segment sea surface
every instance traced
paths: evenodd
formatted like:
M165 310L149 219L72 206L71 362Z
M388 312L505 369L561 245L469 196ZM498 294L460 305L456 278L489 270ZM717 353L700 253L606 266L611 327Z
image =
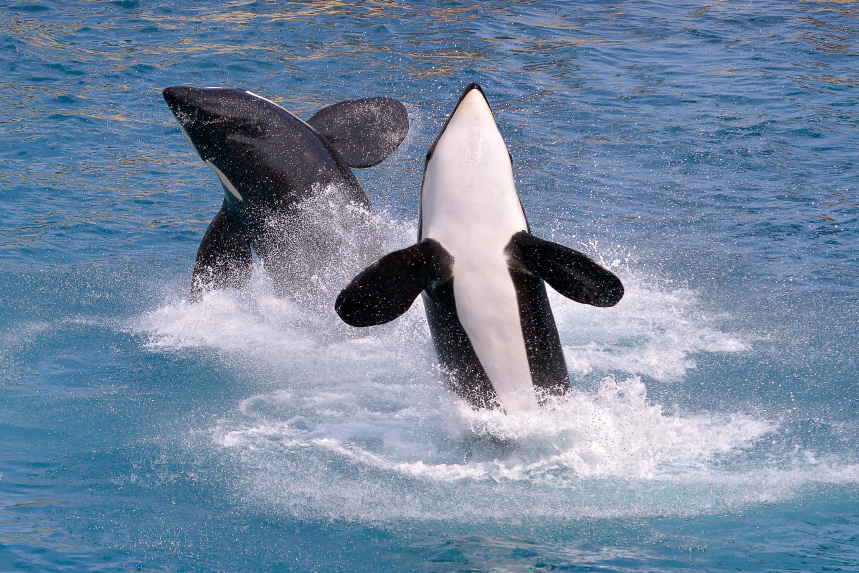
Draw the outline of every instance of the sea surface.
M252 2L0 0L0 571L858 571L859 553L859 3L841 0L504 2ZM574 390L536 415L516 417L468 408L441 384L421 302L389 326L350 330L335 317L277 296L259 264L247 289L208 293L198 305L187 300L196 249L224 194L218 180L188 144L160 94L170 85L242 87L268 98L304 118L337 101L374 96L396 97L408 108L412 129L402 146L378 167L356 171L393 250L414 243L424 154L469 82L482 84L513 158L516 183L534 234L584 251L622 277L627 296L611 310L586 307L550 293ZM343 285L318 283L333 298Z

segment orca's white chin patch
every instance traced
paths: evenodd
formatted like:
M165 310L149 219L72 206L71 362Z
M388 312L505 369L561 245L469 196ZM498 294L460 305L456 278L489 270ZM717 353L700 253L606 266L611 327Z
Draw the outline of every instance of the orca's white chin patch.
M209 160L205 160L205 163L215 172L222 184L234 197L240 201L243 201L243 198L236 188L229 180L226 176L214 163Z

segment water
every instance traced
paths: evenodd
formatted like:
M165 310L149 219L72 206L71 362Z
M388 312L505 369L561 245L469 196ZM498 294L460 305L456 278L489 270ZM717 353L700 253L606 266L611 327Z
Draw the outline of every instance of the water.
M0 569L43 571L459 571L602 570L606 571L853 570L859 568L859 429L857 191L859 9L851 2L624 2L487 4L356 2L38 2L0 2L0 200ZM352 332L330 311L312 312L275 295L261 268L245 291L212 293L196 306L186 302L195 251L221 200L219 182L184 140L159 91L174 84L239 86L273 99L304 118L334 101L377 95L395 96L408 106L413 129L400 149L380 166L356 172L377 211L392 250L414 241L423 155L467 82L483 84L512 154L519 192L535 233L589 253L621 275L628 293L615 309L594 309L551 296L575 390L534 418L470 411L440 385L421 305L387 327Z

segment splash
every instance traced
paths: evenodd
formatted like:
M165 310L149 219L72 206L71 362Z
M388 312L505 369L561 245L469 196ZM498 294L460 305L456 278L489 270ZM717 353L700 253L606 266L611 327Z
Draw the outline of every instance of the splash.
M385 253L388 231L384 219L364 206L348 200L348 192L336 185L321 187L316 184L308 198L290 207L277 217L269 218L264 234L268 245L278 245L262 254L278 295L295 301L307 308L319 309L335 297L341 288L365 266Z
M720 316L713 316L701 309L696 293L686 288L666 289L649 284L647 280L634 275L623 278L626 289L624 297L616 307L609 309L599 309L577 304L551 291L550 297L564 345L568 368L575 375L583 376L595 372L618 372L646 376L662 382L680 382L689 370L696 368L695 355L701 353L741 353L751 350L751 341L740 335L721 331L717 325Z
M577 476L607 476L640 479L659 479L678 471L703 467L719 454L729 452L749 444L775 429L773 424L740 415L704 415L684 417L666 415L660 405L648 403L644 384L638 376L618 381L611 377L605 377L596 393L571 392L562 397L552 399L539 417L530 416L512 417L493 412L463 411L464 416L474 433L516 443L518 461L529 461L517 466L513 474L534 477L562 470Z
M606 377L597 393L573 392L549 405L538 416L508 417L496 411L475 411L445 395L426 390L425 384L405 382L400 390L358 403L355 392L374 393L379 389L350 385L339 395L327 391L283 390L253 396L240 404L241 414L214 427L210 434L217 452L242 469L235 475L238 494L265 510L297 517L375 521L398 519L449 520L470 523L592 517L630 517L660 515L693 515L785 500L809 483L858 483L859 466L809 458L806 454L761 465L749 451L784 432L779 424L740 414L667 415L658 404L648 402L644 385L636 376L619 381Z
M576 390L550 400L538 415L507 416L497 411L473 410L443 387L435 370L435 359L420 300L401 318L386 326L352 330L340 322L330 305L312 309L277 295L265 268L257 266L246 290L209 292L195 305L176 299L140 317L135 329L145 334L152 352L200 349L216 353L248 393L232 414L201 430L194 447L214 457L219 465L236 468L231 477L238 498L266 510L302 518L370 521L397 519L484 521L612 516L691 515L786 499L809 482L859 482L859 467L826 458L774 451L766 445L781 440L792 431L779 422L739 412L672 413L647 397L647 380L681 383L700 353L748 353L752 342L719 326L722 316L706 314L692 290L665 288L632 273L623 276L628 295L613 309L592 309L549 294ZM415 234L412 226L387 223L388 241L407 245ZM326 297L334 298L339 277L325 284ZM250 373L267 381L263 388L246 380ZM580 384L583 376L598 376L596 384Z

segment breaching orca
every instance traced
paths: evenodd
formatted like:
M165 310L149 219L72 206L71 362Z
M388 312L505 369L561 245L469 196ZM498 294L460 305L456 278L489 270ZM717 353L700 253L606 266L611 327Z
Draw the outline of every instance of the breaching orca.
M205 234L197 254L191 289L192 301L209 288L241 287L250 277L253 250L259 256L278 293L310 297L332 272L345 268L357 269L382 253L381 231L374 228L369 202L349 167L371 167L381 162L397 148L409 131L408 113L400 101L383 97L344 101L322 109L306 122L269 100L242 89L222 88L198 88L178 86L164 89L163 96L192 146L220 180L226 194L223 204ZM353 244L370 245L374 236L379 238L377 248L366 254Z
M621 280L580 252L532 236L514 184L512 161L480 85L469 85L428 152L421 192L418 244L379 258L351 281L339 295L334 306L342 319L353 327L383 324L403 314L421 292L440 365L453 389L477 408L501 407L507 414L535 409L544 395L561 393L571 386L559 338L543 281L563 295L578 302L601 307L614 306L624 294Z

